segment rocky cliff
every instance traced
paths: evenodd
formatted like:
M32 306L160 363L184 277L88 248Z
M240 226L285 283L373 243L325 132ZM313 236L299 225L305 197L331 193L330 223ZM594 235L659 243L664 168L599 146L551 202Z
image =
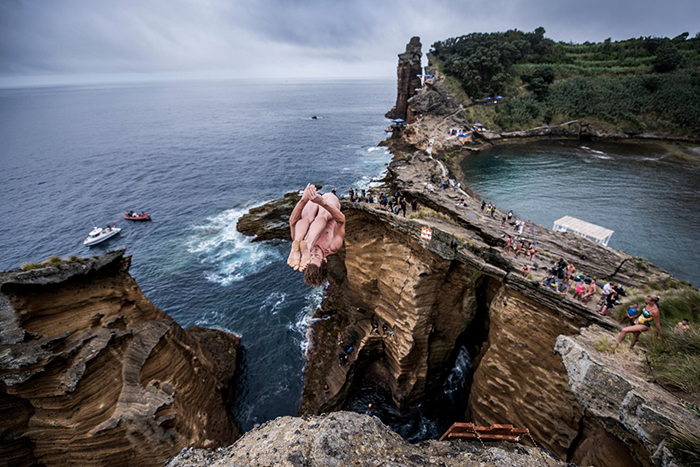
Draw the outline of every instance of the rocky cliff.
M399 118L408 120L411 115L408 114L408 100L415 95L416 91L421 85L421 80L419 76L422 72L421 60L422 58L422 47L419 37L413 37L407 45L404 53L400 54L397 69L397 100L395 106L385 115L389 118L395 119Z
M667 447L668 441L674 433L679 430L689 433L700 433L700 419L694 416L667 391L648 381L640 370L643 366L643 357L632 352L606 353L598 351L595 344L603 340L614 341L615 336L596 326L581 330L580 335L571 337L561 336L557 339L555 350L561 357L567 372L569 385L580 403L591 417L596 419L605 430L624 442L635 454L635 458L645 460L644 465L676 465ZM588 451L594 451L599 446L588 446ZM589 460L585 457L576 461Z
M429 441L416 445L409 444L383 424L378 418L360 414L344 412L337 412L329 415L305 417L282 417L259 426L247 433L234 445L214 451L206 450L186 449L167 463L165 467L197 467L205 465L210 467L241 466L317 467L378 466L412 467L417 466L451 467L474 466L553 467L566 465L542 450L509 443L487 443L483 446L477 442L455 441L441 442Z
M239 339L225 332L198 328L185 330L148 300L128 272L130 260L121 249L99 257L33 271L11 271L0 274L0 396L0 461L6 465L159 465L186 446L216 447L233 442L240 434L225 408L231 392Z
M578 400L560 357L553 352L558 336L576 336L580 329L595 324L614 331L616 326L568 295L562 296L522 277L517 271L523 263L533 264L536 278L557 259L562 257L590 276L610 278L627 286L639 286L648 281L672 283L675 279L645 262L570 234L553 232L541 226L528 224L524 234L528 240L535 235L541 255L534 264L503 251L501 213L494 218L481 211L478 202L458 188L426 190L426 186L446 182L449 173L442 163L420 151L406 153L395 150L385 189L398 190L419 201L422 210L406 218L378 209L377 204L341 202L347 220L344 250L329 262L331 275L327 296L310 329L310 348L300 413L318 413L346 408L352 399L368 388L388 393L399 414L409 412L440 390L461 345L470 349L474 369L466 392L467 410L458 418L483 424L510 423L530 429L537 442L564 459L613 466L651 465L649 450L639 449L630 441L635 435L624 436L610 429ZM430 242L419 236L424 226L433 229ZM348 364L341 364L338 357L348 354ZM457 203L466 198L467 206Z

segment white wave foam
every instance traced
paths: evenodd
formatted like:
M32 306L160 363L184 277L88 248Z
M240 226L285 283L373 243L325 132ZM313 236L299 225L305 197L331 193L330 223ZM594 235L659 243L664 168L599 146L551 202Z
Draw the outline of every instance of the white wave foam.
M292 330L298 334L298 341L302 354L306 359L309 346L308 324L318 321L327 319L330 317L316 318L312 318L314 311L320 306L326 291L327 283L322 286L313 288L305 297L307 303L296 316L296 321L288 325L288 329Z
M282 292L273 292L264 300L260 307L260 311L264 313L269 311L270 314L276 314L279 312L286 300L286 294Z
M586 146L581 146L581 149L585 149L586 150L594 155L593 157L595 157L601 159L610 159L613 157L608 156L605 152L593 149Z
M233 282L242 280L247 276L255 273L271 263L281 259L280 253L277 249L263 243L252 243L249 238L244 236L236 230L237 221L248 209L232 209L223 212L219 215L208 218L204 224L193 226L194 233L189 237L187 243L188 251L196 256L202 264L212 265L212 270L205 274L205 278L210 281L224 286L229 285Z

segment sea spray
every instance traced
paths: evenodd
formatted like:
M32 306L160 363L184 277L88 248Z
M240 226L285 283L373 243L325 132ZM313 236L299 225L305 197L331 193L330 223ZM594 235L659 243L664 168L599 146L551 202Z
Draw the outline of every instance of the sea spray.
M249 209L231 209L211 217L207 218L204 224L192 226L193 232L187 240L187 246L188 252L196 256L201 263L212 267L204 276L209 281L225 286L229 285L261 270L271 263L282 259L282 255L278 246L267 243L253 243L250 238L243 235L237 231L236 226L238 219Z
M314 312L319 308L324 297L327 287L327 282L323 286L312 288L305 297L306 305L299 312L296 316L295 322L289 324L288 328L296 333L295 340L298 344L302 355L307 362L310 350L310 343L312 340L313 327L308 325L328 318L329 317L313 318Z

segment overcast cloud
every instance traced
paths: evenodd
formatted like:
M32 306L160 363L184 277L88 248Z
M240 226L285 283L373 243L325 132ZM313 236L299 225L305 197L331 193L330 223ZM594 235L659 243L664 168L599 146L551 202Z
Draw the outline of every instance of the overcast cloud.
M693 36L700 30L700 0L590 0L586 2L565 0L493 0L485 1L461 0L254 0L248 1L216 0L48 0L1 0L0 5L0 86L78 82L184 78L251 77L272 78L347 77L389 78L395 76L397 57L412 36L420 36L425 53L435 41L474 32L488 32L515 29L531 31L540 26L546 29L546 36L555 40L579 42L647 36L674 36L687 31Z

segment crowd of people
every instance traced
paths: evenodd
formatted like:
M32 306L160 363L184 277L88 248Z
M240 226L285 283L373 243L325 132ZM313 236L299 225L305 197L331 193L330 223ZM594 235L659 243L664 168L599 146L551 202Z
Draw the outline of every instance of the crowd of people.
M364 189L358 190L351 188L349 190L349 198L351 202L355 202L378 203L381 210L392 212L398 215L399 213L405 218L409 202L404 194L398 191L394 192L392 195L382 192L375 198L372 193ZM418 208L417 200L415 198L410 201L411 213L416 212Z
M613 308L620 305L620 300L627 295L622 285L608 282L599 291L599 285L595 278L587 277L583 274L576 274L576 266L560 258L547 272L546 277L540 281L532 281L539 286L543 286L564 296L574 287L573 298L587 306L600 291L596 309L601 316L607 316ZM619 321L619 325L625 325L619 335L615 347L625 340L628 334L634 335L629 346L633 348L641 334L654 326L657 331L657 339L661 339L659 296L648 295L645 299L645 306L640 310L638 303L630 304ZM512 252L517 259L522 254L527 262L520 267L519 272L525 277L529 277L533 272L533 267L528 263L533 263L538 251L533 241L529 242L522 236L527 222L515 217L511 209L506 215L499 216L504 229L507 224L513 227L515 233L501 235L505 243L504 251L507 256ZM359 191L350 188L350 200L357 202L379 203L381 209L406 216L408 200L402 193L396 192L392 195L384 193L375 198L363 189ZM480 210L490 217L495 218L497 212L496 203L481 201ZM674 332L685 332L690 328L688 319L684 319L674 327ZM455 204L459 207L467 207L467 199L461 198ZM379 334L378 324L373 321L371 333ZM412 213L418 209L415 198L411 203ZM347 353L343 353L341 363L347 364ZM432 192L434 187L428 183L425 190ZM446 188L450 185L440 184L440 188ZM387 332L383 325L382 334Z

